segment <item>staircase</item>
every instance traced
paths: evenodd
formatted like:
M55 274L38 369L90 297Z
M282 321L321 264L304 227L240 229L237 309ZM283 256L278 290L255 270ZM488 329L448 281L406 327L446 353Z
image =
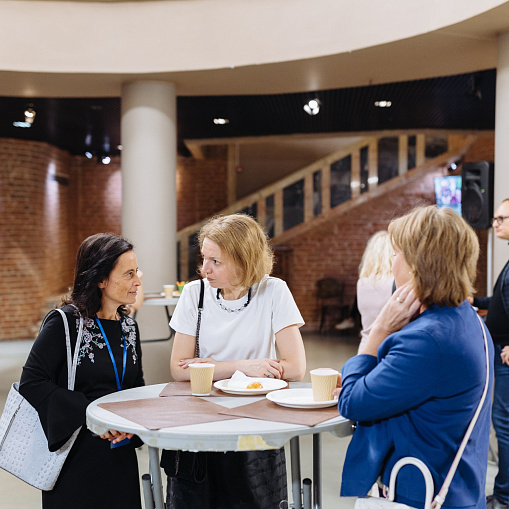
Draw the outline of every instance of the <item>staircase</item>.
M217 213L221 215L243 212L250 214L266 229L273 245L282 245L290 239L307 231L358 206L365 205L372 198L407 184L429 172L448 165L462 158L476 138L476 133L451 133L429 130L383 133L370 135L351 145L333 153L252 194L247 196ZM177 235L178 245L178 280L187 279L196 275L196 267L199 254L196 242L197 234L207 219L180 230Z

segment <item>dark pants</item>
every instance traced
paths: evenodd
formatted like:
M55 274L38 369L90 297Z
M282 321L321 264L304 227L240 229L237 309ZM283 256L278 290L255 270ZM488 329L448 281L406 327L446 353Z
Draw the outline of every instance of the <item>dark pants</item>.
M500 356L501 352L501 345L495 345L495 374L492 416L493 425L495 430L498 444L498 454L499 460L498 469L498 473L495 479L493 496L503 504L509 504L509 366L503 364Z
M240 452L180 453L176 462L175 451L163 451L161 463L168 477L167 492L167 509L188 509L192 507L203 509L278 509L287 505L281 501L287 501L287 484L284 448L278 450L264 451Z

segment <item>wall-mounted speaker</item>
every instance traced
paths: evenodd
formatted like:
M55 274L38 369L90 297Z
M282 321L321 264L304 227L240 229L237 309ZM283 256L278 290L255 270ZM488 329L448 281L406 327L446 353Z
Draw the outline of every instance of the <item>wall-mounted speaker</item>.
M489 229L491 226L491 219L493 215L493 194L494 168L493 164L485 161L470 163L464 163L462 167L462 217L475 229Z

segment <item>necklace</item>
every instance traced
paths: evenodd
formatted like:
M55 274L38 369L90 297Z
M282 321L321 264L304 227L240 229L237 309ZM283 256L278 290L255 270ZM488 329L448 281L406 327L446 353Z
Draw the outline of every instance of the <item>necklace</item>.
M217 290L216 298L221 309L230 313L238 313L248 306L250 302L251 298L251 286L248 291L248 298L246 303L242 306L239 308L234 309L224 306L222 302L221 289Z

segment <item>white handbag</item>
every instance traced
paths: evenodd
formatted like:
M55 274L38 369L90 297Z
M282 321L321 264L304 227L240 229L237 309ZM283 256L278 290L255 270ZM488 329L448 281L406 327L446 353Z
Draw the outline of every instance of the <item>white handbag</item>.
M19 392L19 382L15 382L10 389L0 421L0 467L36 488L43 490L50 490L54 487L65 460L81 428L77 429L65 444L58 450L54 452L49 452L47 439L44 432L37 412ZM71 348L68 324L65 314L62 310L58 309L63 319L66 336L68 379L68 390L74 390L76 369L80 344L83 330L83 318L80 318L78 337L73 358L71 361Z
M486 333L482 319L477 315L483 332L486 358L486 380L481 400L471 421L441 489L432 502L434 483L430 472L427 466L419 459L412 457L405 457L400 459L394 466L391 472L389 484L388 498L381 498L369 496L356 499L355 509L414 509L405 504L395 502L396 490L396 478L399 471L404 465L413 465L420 469L424 477L425 481L426 491L424 509L440 509L445 500L450 485L460 460L482 408L488 391L489 383L489 357Z

